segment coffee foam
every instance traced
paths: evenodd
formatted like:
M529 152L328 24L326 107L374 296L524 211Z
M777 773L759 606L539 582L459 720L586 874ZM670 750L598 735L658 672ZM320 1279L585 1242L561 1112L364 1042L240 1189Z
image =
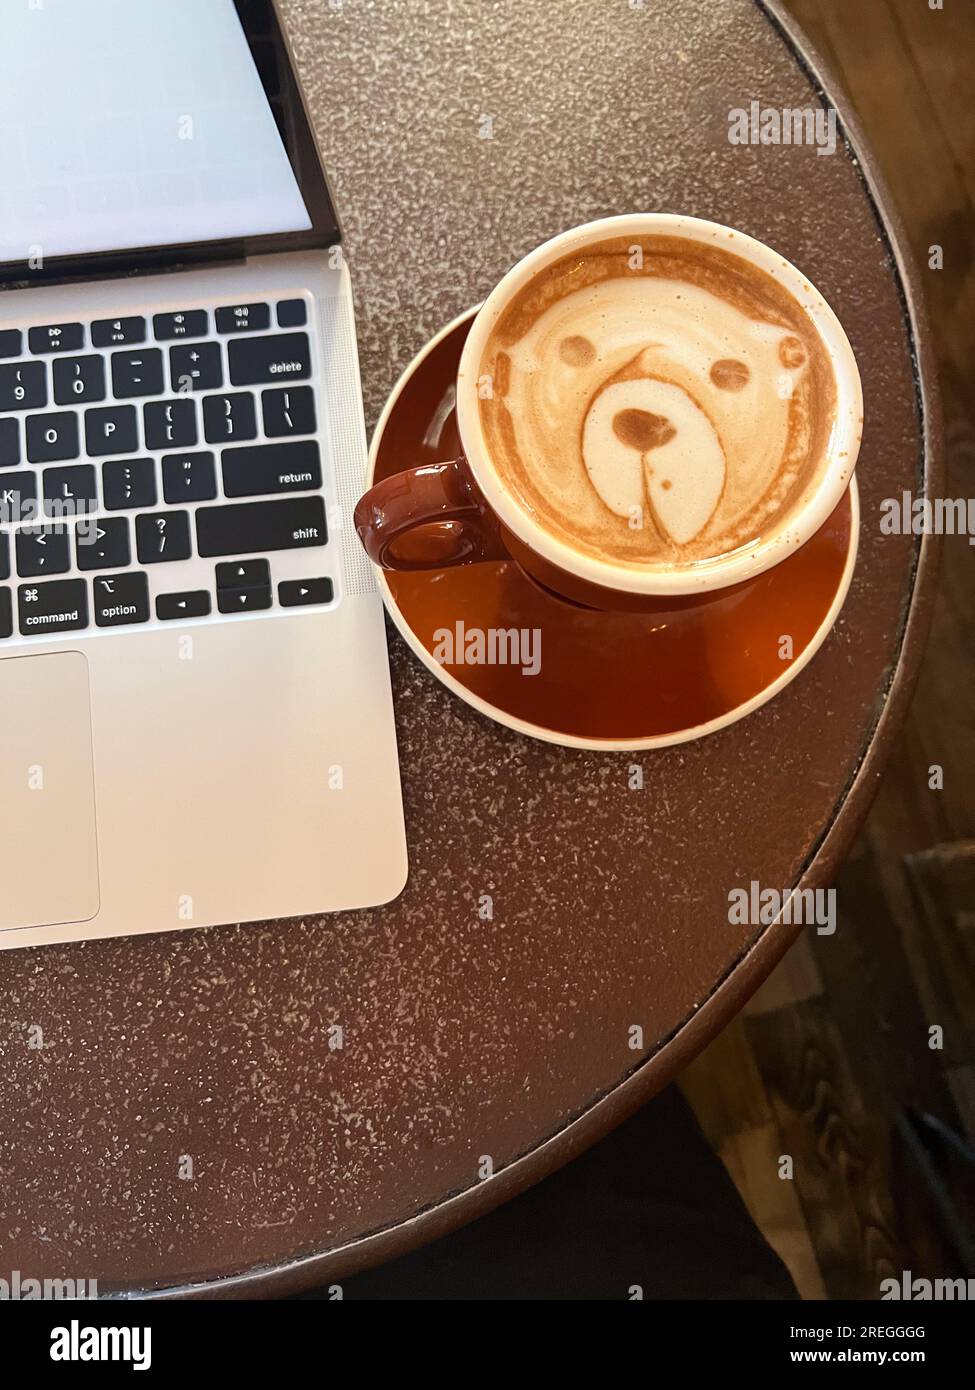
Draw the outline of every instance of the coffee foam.
M680 238L642 238L602 242L541 271L507 306L490 334L480 363L481 415L487 447L498 472L534 519L575 548L616 563L673 568L715 558L758 540L784 524L816 480L835 408L835 387L826 350L801 306L771 276L729 252ZM634 269L633 245L639 245L643 264Z

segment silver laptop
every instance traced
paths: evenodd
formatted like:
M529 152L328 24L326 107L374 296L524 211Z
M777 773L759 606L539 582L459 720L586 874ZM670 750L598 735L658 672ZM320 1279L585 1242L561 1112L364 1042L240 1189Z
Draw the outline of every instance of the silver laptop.
M335 213L277 12L263 0L0 0L0 46L9 60L0 100L0 948L368 907L393 899L406 883L407 859L381 602L351 524L362 487L365 447L350 284Z

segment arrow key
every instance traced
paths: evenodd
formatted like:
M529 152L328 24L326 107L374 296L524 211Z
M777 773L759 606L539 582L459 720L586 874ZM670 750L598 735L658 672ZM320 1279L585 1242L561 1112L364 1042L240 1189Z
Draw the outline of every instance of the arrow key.
M269 562L265 559L249 559L217 564L216 569L216 582L219 589L269 588L271 584Z
M191 591L158 595L156 599L156 616L161 621L177 621L208 616L211 611L211 603L210 594L205 591Z
M333 597L333 586L330 578L314 578L305 580L281 582L278 587L279 601L282 607L308 606L330 603Z
M217 596L219 611L224 614L247 612L271 608L272 599L271 590L268 586L233 589L218 589Z

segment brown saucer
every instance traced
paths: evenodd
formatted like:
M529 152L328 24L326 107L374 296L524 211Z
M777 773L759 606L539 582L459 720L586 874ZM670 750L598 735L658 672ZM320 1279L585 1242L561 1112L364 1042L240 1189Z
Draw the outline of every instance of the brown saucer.
M859 512L856 481L822 529L789 559L736 589L680 601L653 614L597 613L567 604L538 587L513 562L490 562L444 570L379 573L386 607L405 641L448 688L489 717L518 731L554 743L595 749L665 747L715 732L757 709L796 677L826 639L846 597L856 558ZM461 351L475 308L446 326L412 361L393 390L377 426L370 449L367 485L403 469L456 457L461 453L454 410L454 383ZM522 664L447 664L433 655L450 651L443 634L450 632L455 655L471 632L522 628L532 634L540 660L537 674L524 674Z

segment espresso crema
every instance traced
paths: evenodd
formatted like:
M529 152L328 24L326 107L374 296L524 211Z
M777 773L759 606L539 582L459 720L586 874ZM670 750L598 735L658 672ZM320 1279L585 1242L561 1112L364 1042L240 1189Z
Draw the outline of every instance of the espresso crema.
M671 568L700 563L756 542L784 526L818 480L835 414L836 390L828 354L806 312L776 279L732 252L679 237L626 237L595 243L543 269L506 305L488 338L479 367L479 404L486 445L497 473L534 520L575 549L618 565Z

